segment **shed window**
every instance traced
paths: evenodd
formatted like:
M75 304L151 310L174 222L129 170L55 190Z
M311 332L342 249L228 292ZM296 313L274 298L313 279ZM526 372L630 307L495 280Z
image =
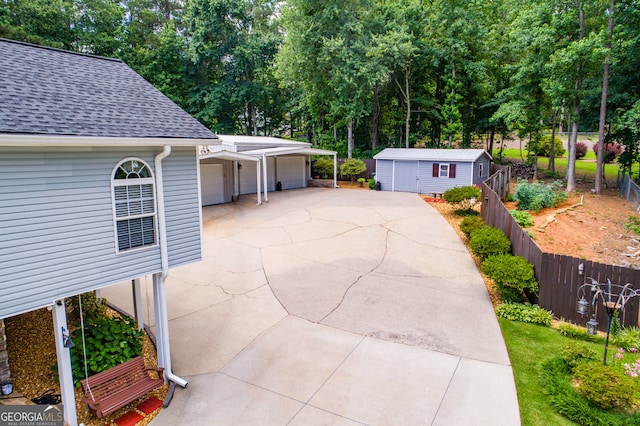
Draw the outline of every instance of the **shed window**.
M482 177L484 176L484 163L479 163L479 175L477 176Z
M432 177L438 178L439 177L452 178L456 178L456 164L452 164L434 163L433 168Z
M113 206L115 226L117 251L120 252L142 247L156 245L157 241L154 179L148 164L138 159L126 159L117 165L113 172L112 179Z

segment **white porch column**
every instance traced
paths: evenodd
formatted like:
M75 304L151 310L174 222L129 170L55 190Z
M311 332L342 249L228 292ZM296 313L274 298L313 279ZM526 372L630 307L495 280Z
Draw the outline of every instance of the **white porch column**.
M265 202L268 202L268 192L267 165L267 158L265 154L264 153L262 157L263 169L263 180L264 194L264 198Z
M135 319L138 324L138 329L142 330L144 327L144 321L142 301L141 292L140 279L138 278L133 280L132 281L132 286L133 306Z
M335 154L333 154L334 162L334 175L333 179L334 181L334 188L338 188L337 181L337 153Z
M54 301L52 309L54 331L56 348L59 380L60 384L62 401L64 409L63 412L65 423L71 426L77 426L77 420L76 405L69 348L64 348L64 340L63 333L68 336L68 329L64 299Z
M261 197L261 190L260 192L261 184L261 183L260 162L261 161L256 161L256 165L257 171L256 175L257 183L257 204L260 205L262 204Z
M234 196L237 197L239 196L239 176L238 165L239 165L238 161L234 161L233 163L233 167L234 171L233 170L234 186Z

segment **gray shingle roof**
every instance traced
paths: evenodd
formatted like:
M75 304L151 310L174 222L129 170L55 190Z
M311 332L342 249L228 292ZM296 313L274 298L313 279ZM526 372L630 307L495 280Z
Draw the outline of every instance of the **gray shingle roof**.
M151 85L122 61L43 47L4 39L0 39L0 133L23 134L68 135L96 137L171 138L215 138L214 134Z

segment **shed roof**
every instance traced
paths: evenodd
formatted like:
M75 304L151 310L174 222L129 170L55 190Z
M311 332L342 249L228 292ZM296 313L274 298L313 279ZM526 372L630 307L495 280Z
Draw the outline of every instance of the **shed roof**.
M416 161L420 160L427 161L447 161L470 162L477 161L483 154L491 159L491 157L484 149L436 149L414 148L387 148L374 156L374 159L387 160L399 160Z
M120 60L83 54L8 40L0 38L0 87L2 91L0 98L0 134L60 135L68 136L122 138L165 138L216 139L215 135Z

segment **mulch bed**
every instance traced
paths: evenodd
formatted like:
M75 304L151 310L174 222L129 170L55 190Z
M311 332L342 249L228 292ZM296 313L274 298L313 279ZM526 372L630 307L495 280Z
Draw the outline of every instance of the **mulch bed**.
M57 362L52 313L44 308L5 319L5 324L12 381L14 385L14 391L24 395L29 400L37 398L52 389L54 394L60 394L60 388L57 378L57 374L53 368ZM87 425L116 425L115 420L131 412L135 412L139 404L148 410L149 405L140 404L146 399L153 397L161 401L166 397L168 390L168 385L164 385L110 415L99 419L87 409L86 405L80 402L83 396L81 388L76 388L75 393L78 422ZM147 335L143 345L143 358L148 366L157 366L157 356L155 348ZM161 408L156 407L149 415L142 409L143 419L135 424L139 426L146 426L159 412ZM114 311L110 311L109 315L120 315Z

